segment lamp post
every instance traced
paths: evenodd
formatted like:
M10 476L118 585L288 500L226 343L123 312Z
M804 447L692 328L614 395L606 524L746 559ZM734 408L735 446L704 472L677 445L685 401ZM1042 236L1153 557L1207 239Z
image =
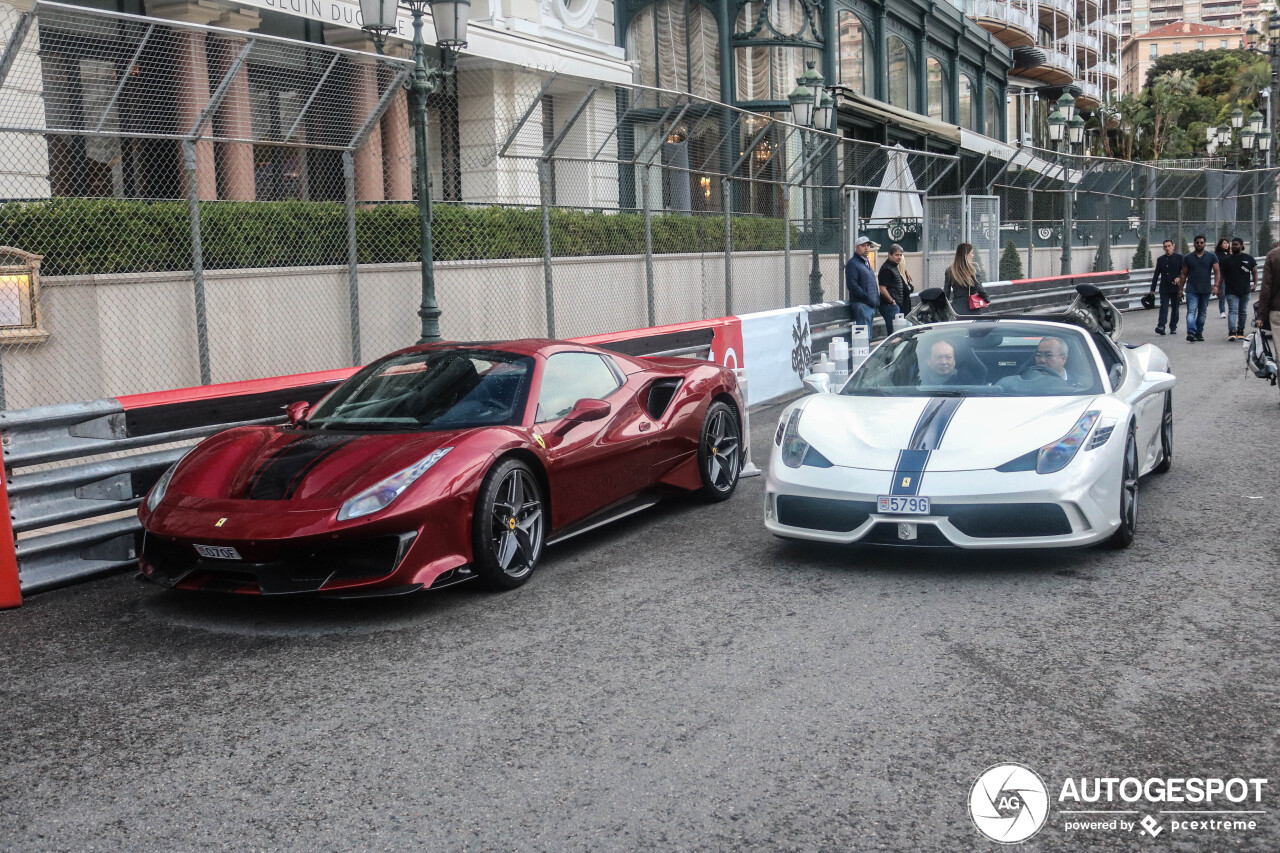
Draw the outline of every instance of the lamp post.
M422 299L418 314L421 319L421 334L418 344L440 341L439 317L441 313L436 300L434 278L428 140L428 98L442 87L446 78L455 73L457 52L466 47L466 34L471 0L402 0L412 15L414 68L408 87L413 97L412 110L414 125L417 194L419 208ZM383 53L388 35L397 29L398 0L360 0L362 29L372 36L378 53ZM437 38L436 45L443 51L442 64L428 62L423 34L424 16L430 8Z
M830 93L826 91L824 78L816 69L816 61L809 61L805 72L796 80L797 86L788 96L794 124L803 129L829 131L833 127L836 115L834 100ZM820 200L818 192L811 188L810 193L811 220L810 231L812 250L811 270L809 281L809 297L811 303L823 302L822 276L820 268L820 221L819 210ZM802 150L807 157L811 139L801 131Z
M1262 34L1252 23L1246 32L1247 49L1266 56L1270 59L1271 69L1271 87L1260 92L1267 100L1267 112L1265 120L1266 130L1274 133L1274 117L1271 94L1280 86L1280 12L1274 11L1269 16L1266 34ZM1269 169L1272 165L1272 156L1268 148L1265 164ZM1262 128L1254 127L1256 133Z
M1068 144L1067 128L1070 121L1065 114L1068 106L1074 114L1074 102L1066 92L1057 102L1057 108L1050 115L1047 120L1050 140L1054 145L1058 152L1062 175L1063 193L1063 233L1061 259L1061 275L1070 275L1072 246L1071 234L1072 224L1072 198L1067 164L1064 150Z

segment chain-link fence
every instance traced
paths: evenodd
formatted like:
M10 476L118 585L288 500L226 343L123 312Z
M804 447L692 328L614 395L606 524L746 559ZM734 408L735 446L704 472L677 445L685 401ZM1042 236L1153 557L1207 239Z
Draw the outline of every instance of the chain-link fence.
M13 248L0 263L0 408L15 408L351 366L418 340L422 271L413 102L403 86L411 67L404 55L383 56L229 29L38 2L27 13L0 13L0 246ZM1003 278L999 253L1010 239L1027 260L1023 275L1056 274L1064 231L1071 235L1074 270L1088 268L1105 233L1115 267L1129 266L1123 237L1169 231L1218 233L1221 220L1267 217L1272 173L1175 170L1094 160L1068 162L1029 149L960 157L879 145L799 128L782 116L748 112L686 94L580 78L463 55L426 106L435 285L443 337L462 340L581 335L817 302L842 296L842 266L856 233L903 245L918 282L937 284L959 241L975 243L987 278Z
M1272 248L1278 235L1275 229L1277 169L1227 170L1219 163L1137 163L1094 157L1073 156L1023 147L966 168L977 183L983 183L1001 199L1001 239L1006 255L1016 257L1026 278L1096 270L1150 267L1166 238L1173 241L1177 251L1187 251L1196 235L1204 235L1211 247L1219 237L1241 237L1248 251L1260 257Z

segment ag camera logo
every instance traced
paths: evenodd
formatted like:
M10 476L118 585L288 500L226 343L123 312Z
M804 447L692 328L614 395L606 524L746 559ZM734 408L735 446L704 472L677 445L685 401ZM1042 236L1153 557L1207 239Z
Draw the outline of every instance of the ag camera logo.
M983 772L972 786L969 799L970 814L977 829L987 838L1000 843L1011 844L1027 840L1036 834L1046 823L1049 810L1049 799L1045 783L1035 772L1020 764L1005 763L992 766Z

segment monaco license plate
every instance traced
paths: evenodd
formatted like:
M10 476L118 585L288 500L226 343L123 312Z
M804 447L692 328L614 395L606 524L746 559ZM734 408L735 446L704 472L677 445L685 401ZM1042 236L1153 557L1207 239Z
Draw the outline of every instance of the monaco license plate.
M202 557L215 559L230 560L241 560L241 556L234 547L226 546L214 546L195 544L193 547Z
M909 496L878 496L879 513L926 515L930 514L930 501L929 497Z

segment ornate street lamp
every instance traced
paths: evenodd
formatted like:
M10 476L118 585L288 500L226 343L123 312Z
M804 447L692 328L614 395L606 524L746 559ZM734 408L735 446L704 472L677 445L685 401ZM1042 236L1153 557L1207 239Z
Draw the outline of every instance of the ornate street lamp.
M417 197L419 207L422 299L418 314L421 319L421 336L418 343L428 343L440 340L439 318L441 313L435 295L430 194L427 103L429 96L440 90L446 78L456 73L457 52L465 47L471 0L403 0L412 15L414 69L408 87L413 97L412 111L414 120ZM383 53L387 36L397 29L398 4L393 0L359 0L363 30L371 34L378 53ZM423 33L424 17L429 8L436 31L437 45L442 51L442 63L438 65L428 61Z
M1064 91L1057 100L1057 106L1066 121L1069 122L1076 116L1076 102L1074 97L1068 92Z
M1224 124L1217 127L1217 141L1220 146L1225 146L1230 144L1231 140L1231 128Z
M1257 142L1259 149L1264 152L1269 152L1272 148L1273 134L1269 131L1264 131L1257 136Z
M1251 151L1254 145L1255 139L1257 135L1252 128L1245 128L1241 133L1241 139L1240 137L1241 147L1246 151Z
M1084 119L1077 114L1067 124L1068 141L1073 146L1079 145L1083 142L1085 123Z
M1050 140L1054 143L1061 143L1064 135L1064 127L1067 121L1061 109L1057 109L1052 112L1047 120Z
M1230 112L1230 123L1232 128L1237 130L1241 128L1244 122L1244 113L1242 109L1237 107Z

